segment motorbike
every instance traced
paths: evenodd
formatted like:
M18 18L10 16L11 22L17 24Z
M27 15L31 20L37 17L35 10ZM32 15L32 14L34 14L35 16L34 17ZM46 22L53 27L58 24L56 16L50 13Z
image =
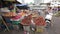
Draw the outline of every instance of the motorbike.
M46 27L50 27L52 23L51 21L52 19L53 13L50 13L46 15L45 19L46 25L47 23Z

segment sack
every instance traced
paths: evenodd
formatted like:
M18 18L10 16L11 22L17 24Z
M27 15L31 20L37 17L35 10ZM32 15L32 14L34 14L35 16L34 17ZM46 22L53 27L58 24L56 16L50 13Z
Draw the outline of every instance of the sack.
M43 32L44 30L43 26L37 26L36 28L36 32Z

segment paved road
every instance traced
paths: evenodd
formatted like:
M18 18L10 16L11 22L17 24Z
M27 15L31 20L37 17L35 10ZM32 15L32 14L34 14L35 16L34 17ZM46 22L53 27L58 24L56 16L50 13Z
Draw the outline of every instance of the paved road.
M60 17L53 17L52 22L53 20L53 27L47 28L46 29L44 33L42 34L60 34Z
M54 23L53 29L55 33L56 34L60 34L60 17L53 17L54 22L53 25Z

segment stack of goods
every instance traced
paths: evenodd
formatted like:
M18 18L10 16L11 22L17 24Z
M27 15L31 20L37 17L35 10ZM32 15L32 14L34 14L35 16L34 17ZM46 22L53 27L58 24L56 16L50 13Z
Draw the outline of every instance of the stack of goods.
M17 15L11 18L11 22L12 22L14 30L19 30L19 25L21 22L20 18L22 17L19 15Z
M18 15L16 16L15 16L11 18L12 24L18 25L21 21L20 19L21 17L22 16Z
M2 15L8 17L16 16L16 13L14 12L8 12Z

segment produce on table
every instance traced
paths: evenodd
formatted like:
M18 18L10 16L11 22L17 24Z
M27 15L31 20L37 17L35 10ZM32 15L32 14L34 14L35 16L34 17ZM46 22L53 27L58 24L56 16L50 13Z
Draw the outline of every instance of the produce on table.
M8 12L2 15L4 16L11 17L12 16L16 16L16 13L14 12Z

